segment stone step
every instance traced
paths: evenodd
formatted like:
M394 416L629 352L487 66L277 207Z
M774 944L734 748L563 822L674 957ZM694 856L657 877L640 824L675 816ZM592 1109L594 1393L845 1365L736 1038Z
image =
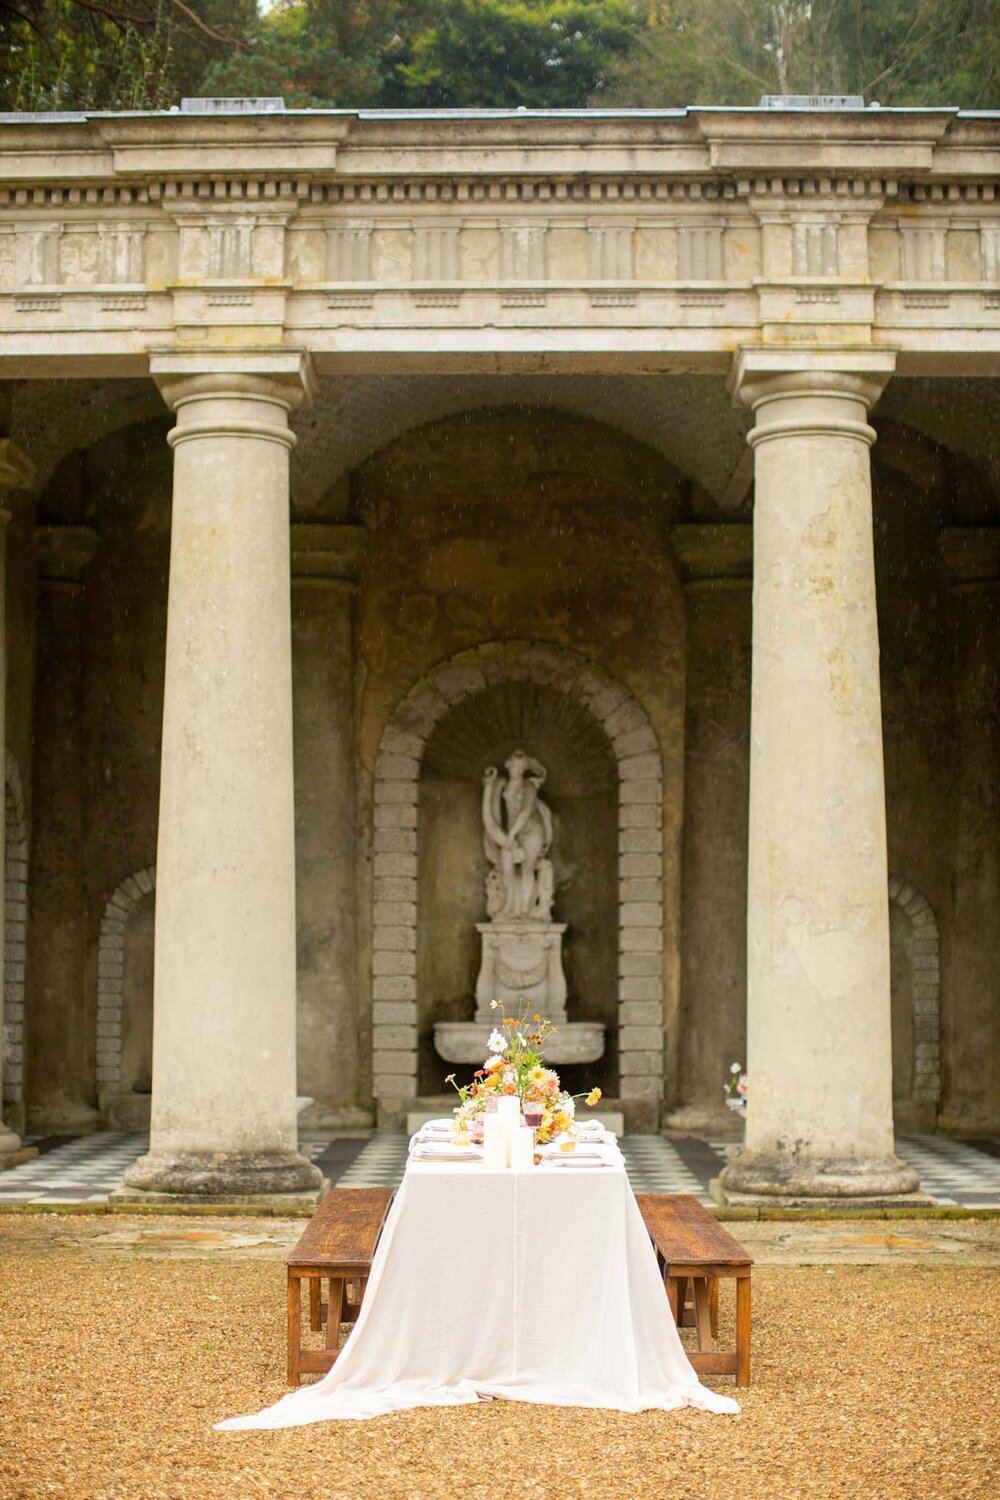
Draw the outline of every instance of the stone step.
M444 1103L437 1108L429 1107L414 1108L406 1114L406 1131L411 1136L428 1120L441 1118L452 1113L453 1106L449 1103ZM624 1134L624 1115L620 1109L604 1109L600 1108L593 1110L583 1110L580 1118L596 1119L607 1129L619 1137Z

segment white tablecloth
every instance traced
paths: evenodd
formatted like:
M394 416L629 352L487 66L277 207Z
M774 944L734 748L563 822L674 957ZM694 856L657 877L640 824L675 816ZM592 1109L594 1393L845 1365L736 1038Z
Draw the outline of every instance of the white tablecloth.
M360 1316L333 1369L316 1384L295 1391L256 1415L226 1420L223 1428L280 1428L333 1419L360 1419L419 1406L453 1406L493 1397L564 1406L601 1407L630 1412L690 1405L711 1412L736 1413L737 1402L701 1386L682 1349L646 1230L623 1167L536 1170L521 1174L488 1171L479 1164L410 1163L382 1233Z

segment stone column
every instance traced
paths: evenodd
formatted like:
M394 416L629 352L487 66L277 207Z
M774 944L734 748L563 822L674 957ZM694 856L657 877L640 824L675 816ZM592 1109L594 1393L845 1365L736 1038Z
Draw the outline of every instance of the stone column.
M289 411L303 399L306 370L298 351L245 351L232 355L154 354L151 370L178 420L168 439L174 450L174 484L157 861L151 1150L125 1173L127 1192L232 1199L315 1195L321 1174L297 1152L295 893L289 557Z
M6 529L11 513L6 504L15 491L32 488L34 480L34 466L23 451L8 438L0 439L0 767L2 767L6 746L6 685L7 639L6 616ZM25 1148L17 1135L4 1122L2 1114L4 1056L8 1047L4 1023L4 991L5 901L0 900L0 1169L18 1164L37 1154L33 1149ZM4 879L6 867L6 820L5 807L0 810L0 882Z
M746 966L746 841L749 757L752 527L732 521L726 524L682 524L672 527L668 537L683 579L687 610L684 802L681 920L681 1033L679 1041L678 1103L666 1121L672 1128L726 1136L738 1133L741 1122L725 1105L723 1083L731 1061L745 1061Z
M26 1018L30 1127L48 1132L84 1133L97 1127L95 1017L86 993L87 921L84 839L85 805L83 732L85 571L96 551L97 535L88 525L39 526L36 531L39 580L38 636Z
M1000 1052L1000 1013L995 998L1000 969L1000 644L1000 527L962 526L945 528L940 537L941 553L950 573L954 652L954 729L951 765L954 791L951 874L953 912L945 946L942 1025L946 1063L941 1125L950 1130L983 1135L995 1129L1000 1112L996 1062Z
M735 389L756 415L750 439L755 463L753 630L748 880L748 1059L750 1095L744 1152L722 1174L729 1201L895 1201L918 1187L917 1175L894 1156L891 1086L889 947L885 813L869 451L875 437L866 415L894 368L891 353L851 350L810 353L744 349L734 371Z
M292 616L297 878L299 1086L313 1101L307 1116L310 1129L332 1129L370 1125L370 1078L363 1078L371 1014L362 1014L357 928L358 904L355 708L354 602L369 535L364 526L332 522L296 522L292 527Z

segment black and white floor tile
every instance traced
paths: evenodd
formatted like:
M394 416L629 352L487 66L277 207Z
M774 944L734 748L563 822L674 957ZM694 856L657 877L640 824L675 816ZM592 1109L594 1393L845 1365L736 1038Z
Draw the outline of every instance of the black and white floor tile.
M5 1204L104 1204L109 1193L120 1184L126 1167L149 1148L145 1135L108 1132L78 1137L51 1136L29 1140L39 1151L37 1158L0 1174L0 1211ZM933 1136L899 1136L896 1143L897 1153L920 1173L923 1189L942 1206L1000 1208L1000 1142L989 1139L963 1141ZM698 1138L629 1135L621 1143L629 1178L636 1191L690 1193L710 1203L709 1184L739 1147L735 1142L706 1141ZM369 1138L341 1137L302 1141L302 1150L319 1166L331 1183L341 1186L397 1186L406 1163L407 1136L382 1133Z

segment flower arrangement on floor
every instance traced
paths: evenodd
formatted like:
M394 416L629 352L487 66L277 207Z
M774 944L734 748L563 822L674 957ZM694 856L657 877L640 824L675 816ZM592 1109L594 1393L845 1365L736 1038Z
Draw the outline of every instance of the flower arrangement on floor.
M445 1080L454 1087L459 1098L455 1113L457 1133L475 1136L481 1132L481 1116L495 1108L500 1096L518 1096L527 1122L535 1126L537 1143L543 1144L558 1136L572 1135L578 1098L589 1107L596 1106L602 1096L599 1087L575 1096L562 1089L558 1074L544 1064L543 1053L546 1038L558 1029L537 1013L530 1014L526 1002L520 1001L516 1015L508 1015L501 1000L490 1002L499 1015L487 1043L488 1054L482 1067L476 1070L471 1083L459 1086L453 1073Z
M735 1062L731 1065L723 1086L727 1106L738 1113L745 1114L747 1107L748 1085L748 1074L742 1070L742 1066L739 1062Z

